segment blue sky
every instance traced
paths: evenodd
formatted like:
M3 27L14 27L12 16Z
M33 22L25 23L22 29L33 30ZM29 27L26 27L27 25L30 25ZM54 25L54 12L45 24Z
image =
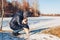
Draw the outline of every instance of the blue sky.
M38 0L39 2L38 1L39 5L39 8L40 12L45 14L50 13L50 14L53 13L58 14L56 13L60 14L60 0ZM11 0L9 0L9 1L10 1Z
M39 7L42 13L60 13L60 0L40 0L39 2L40 6L41 7Z

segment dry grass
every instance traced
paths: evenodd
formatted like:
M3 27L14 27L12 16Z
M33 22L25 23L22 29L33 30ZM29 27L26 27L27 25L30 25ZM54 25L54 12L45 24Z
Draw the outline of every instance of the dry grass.
M45 30L41 31L43 32L41 33L50 34L60 37L60 26L56 27L54 27L53 29L53 27L49 29Z

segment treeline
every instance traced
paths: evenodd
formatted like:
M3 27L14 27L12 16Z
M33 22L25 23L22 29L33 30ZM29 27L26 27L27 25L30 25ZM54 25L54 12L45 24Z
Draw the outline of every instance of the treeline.
M42 16L60 16L60 14L39 14Z
M32 13L31 17L36 17L40 16L40 13L38 9L34 9L33 7L30 7L29 3L25 1L22 2L24 3L21 3L17 1L8 2L5 0L3 1L4 9L4 17L12 17L14 15L18 8L19 6L21 9L25 9L23 8L30 10ZM2 0L0 0L0 18L2 15Z

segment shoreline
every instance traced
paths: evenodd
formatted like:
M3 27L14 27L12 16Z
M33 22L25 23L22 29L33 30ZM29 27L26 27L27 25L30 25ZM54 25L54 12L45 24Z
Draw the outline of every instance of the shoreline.
M56 36L60 38L60 26L56 26L58 27L52 27L48 29L42 31L39 33L50 34Z

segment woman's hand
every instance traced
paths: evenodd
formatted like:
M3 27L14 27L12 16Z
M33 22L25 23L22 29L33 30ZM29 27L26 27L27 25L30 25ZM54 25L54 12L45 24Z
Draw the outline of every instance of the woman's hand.
M27 24L27 19L23 19L22 22L22 24Z

